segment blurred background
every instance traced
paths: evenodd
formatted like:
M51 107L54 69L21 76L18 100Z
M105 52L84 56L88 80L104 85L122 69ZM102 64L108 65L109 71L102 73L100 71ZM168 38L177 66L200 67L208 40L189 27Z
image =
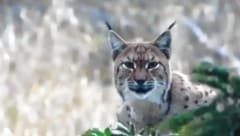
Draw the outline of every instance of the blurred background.
M204 0L200 1L184 0L148 0L106 0L102 1L98 0L0 0L0 136L73 136L78 135L90 128L97 127L103 128L115 124L116 122L115 114L121 101L113 86L113 82L111 51L110 47L107 43L107 29L102 20L108 20L115 30L119 33L127 40L152 40L169 26L172 22L176 20L177 24L172 30L173 41L172 46L172 69L189 74L194 66L204 59L229 68L234 72L239 73L240 47L240 1L236 0L227 1L225 0Z

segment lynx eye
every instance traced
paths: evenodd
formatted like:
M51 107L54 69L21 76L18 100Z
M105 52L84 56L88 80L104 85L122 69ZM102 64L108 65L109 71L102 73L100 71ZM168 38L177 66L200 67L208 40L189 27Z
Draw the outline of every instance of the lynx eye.
M146 67L148 69L153 69L158 68L160 64L157 62L151 62L147 64Z
M134 68L134 63L129 61L128 61L126 62L125 62L122 64L125 69L134 69L135 67Z

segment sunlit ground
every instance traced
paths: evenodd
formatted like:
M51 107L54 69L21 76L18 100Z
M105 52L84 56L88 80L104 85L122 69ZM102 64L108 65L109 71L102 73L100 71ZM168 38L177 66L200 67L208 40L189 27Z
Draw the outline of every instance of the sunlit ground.
M120 103L120 99L112 84L112 65L111 61L110 48L107 44L106 37L107 32L103 23L103 19L109 20L113 27L117 31L127 40L138 40L142 38L145 40L151 40L167 28L170 23L177 20L177 26L172 30L173 36L172 68L186 73L190 73L191 68L197 64L202 60L209 60L228 67L235 71L235 67L240 65L236 60L240 58L239 42L240 38L239 24L240 2L236 1L229 2L225 2L218 0L210 0L209 2L173 1L164 0L160 2L156 0L150 2L142 0L126 1L128 0L116 1L108 0L104 1L84 0L76 1L72 0L66 1L62 0L21 0L17 1L11 0L0 0L0 99L0 136L72 136L79 135L84 131L90 128L97 127L103 128L116 123L115 114Z

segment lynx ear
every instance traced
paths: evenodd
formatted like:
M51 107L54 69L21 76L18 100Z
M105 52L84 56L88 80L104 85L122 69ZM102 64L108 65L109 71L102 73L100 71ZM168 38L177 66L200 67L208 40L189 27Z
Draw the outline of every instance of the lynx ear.
M112 48L112 56L114 61L119 54L126 46L125 42L121 36L120 36L115 32L113 30L109 30L109 32L108 39L110 44Z
M169 60L171 53L171 34L170 30L173 28L176 23L176 21L175 21L168 27L167 31L164 32L154 40L154 47L155 45L158 49L159 48L160 51L165 54L165 55Z
M164 32L158 37L156 39L154 42L154 46L156 46L161 52L165 54L168 59L169 59L171 54L170 55L171 51L171 34L169 30L168 30Z

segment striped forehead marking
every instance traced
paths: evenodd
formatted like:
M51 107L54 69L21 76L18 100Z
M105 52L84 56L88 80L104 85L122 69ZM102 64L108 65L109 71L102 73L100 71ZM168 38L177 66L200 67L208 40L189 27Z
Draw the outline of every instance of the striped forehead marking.
M136 58L133 58L136 60L134 60L136 63L140 68L144 68L146 62L145 62L147 58L145 57L147 57L146 54L147 50L148 50L145 46L141 45L136 45L135 50L136 54Z
M147 48L142 45L138 45L135 47L135 51L137 55L137 60L143 60L146 58L144 58L146 54L147 50Z

